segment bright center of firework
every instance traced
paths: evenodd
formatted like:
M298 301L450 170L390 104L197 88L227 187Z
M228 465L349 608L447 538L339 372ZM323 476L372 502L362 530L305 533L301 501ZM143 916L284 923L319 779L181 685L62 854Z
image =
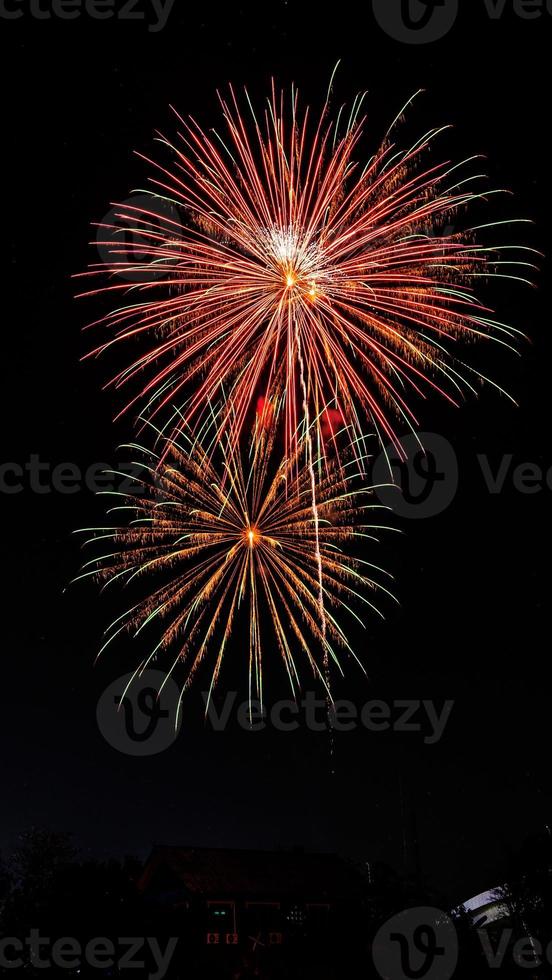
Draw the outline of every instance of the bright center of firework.
M253 549L260 539L261 535L257 528L250 526L245 529L244 534L249 547Z
M314 283L322 270L323 258L321 248L311 241L308 236L292 226L280 228L276 227L266 230L266 246L269 260L276 268L288 290L298 287L312 298L316 297L317 293Z

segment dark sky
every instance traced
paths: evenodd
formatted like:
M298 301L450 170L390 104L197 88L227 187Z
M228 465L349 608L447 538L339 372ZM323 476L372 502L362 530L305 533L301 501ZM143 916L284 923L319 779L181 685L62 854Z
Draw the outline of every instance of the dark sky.
M100 692L136 662L124 644L94 668L93 662L108 612L91 587L64 589L81 562L73 528L94 523L101 511L91 492L3 495L2 736L0 846L9 849L19 832L33 825L72 831L82 849L96 855L147 852L152 842L251 847L304 846L401 866L403 826L417 824L423 871L448 899L463 898L497 882L509 850L552 819L549 767L550 738L548 530L552 488L521 494L507 477L503 494L489 494L476 457L486 453L495 469L505 455L550 470L549 313L546 260L537 292L508 283L493 293L502 316L531 337L520 359L501 356L483 363L521 402L517 409L491 392L454 412L433 399L419 410L423 429L445 435L459 456L460 486L452 506L434 519L403 522L404 536L386 545L385 563L396 574L401 609L388 608L384 627L371 622L358 649L370 669L367 682L352 669L343 691L358 699L453 699L456 705L441 743L427 746L420 736L349 734L336 739L337 775L328 776L327 739L320 735L205 733L193 724L168 751L149 759L133 759L109 747L98 730L95 713ZM432 44L410 45L389 38L376 21L370 3L313 4L310 0L213 5L176 1L164 31L150 32L142 21L36 19L25 1L21 19L1 21L5 107L2 112L5 224L10 251L4 265L8 306L3 319L3 460L25 465L35 453L50 466L117 461L116 446L130 435L126 422L113 426L114 398L100 389L107 376L102 368L79 362L88 345L80 330L93 311L74 301L72 276L88 262L89 223L104 216L111 202L144 185L144 167L131 150L150 151L155 128L171 131L169 103L210 123L215 120L215 89L230 80L263 98L272 75L285 85L294 80L313 104L323 96L335 61L343 59L336 83L340 101L365 88L373 147L400 106L419 88L425 89L408 122L418 135L443 122L455 124L444 145L450 155L485 152L493 184L513 190L515 197L491 213L534 218L536 226L511 233L533 247L546 250L545 208L548 203L551 15L522 20L508 2L502 19L489 18L483 0L465 1L449 36Z

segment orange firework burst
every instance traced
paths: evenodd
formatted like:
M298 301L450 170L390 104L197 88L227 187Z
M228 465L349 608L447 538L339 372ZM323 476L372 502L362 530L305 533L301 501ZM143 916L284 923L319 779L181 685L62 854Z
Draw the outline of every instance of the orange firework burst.
M107 630L105 647L122 632L137 634L152 626L159 634L153 651L138 667L137 674L165 652L172 651L168 675L180 664L185 668L184 693L203 661L212 659L211 692L219 678L229 640L241 615L247 617L250 690L263 700L263 650L261 621L269 622L294 695L300 687L299 660L303 657L314 675L321 679L331 697L325 670L325 657L340 670L343 652L355 656L336 615L341 611L360 619L353 606L361 604L376 609L368 595L376 589L391 594L371 576L388 574L350 553L358 539L374 539L379 526L363 522L378 505L363 502L372 491L359 485L356 460L339 466L350 474L344 481L330 461L317 487L317 528L312 510L310 473L292 456L279 463L273 436L258 426L247 455L247 466L231 438L200 443L181 429L176 440L167 441L161 456L136 446L145 475L136 480L135 491L117 495L116 512L127 511L130 522L124 526L99 528L88 543L108 550L87 563L80 577L141 588L137 601ZM323 589L324 625L320 618L319 581ZM298 439L298 452L304 451L303 439Z
M176 405L191 426L199 427L207 407L224 395L228 409L219 416L220 432L231 426L237 440L250 410L261 399L278 412L284 405L287 451L295 452L299 423L313 421L319 454L335 434L331 418L344 419L355 441L368 419L381 438L396 441L394 417L414 427L411 397L434 389L453 402L463 396L476 372L453 355L462 340L494 339L507 346L517 332L499 322L479 300L474 289L481 276L508 274L496 268L497 251L476 244L473 231L438 231L455 222L466 206L484 195L471 189L474 178L458 172L463 165L428 161L428 150L441 129L432 130L405 151L393 143L394 123L382 145L366 164L361 162L364 124L359 97L348 117L342 112L332 122L327 101L317 122L299 104L295 89L288 98L273 91L263 115L257 118L246 95L244 113L232 90L228 100L221 99L226 131L207 133L193 120L178 117L181 128L175 143L162 139L172 158L166 165L152 161L152 207L120 206L117 226L106 226L110 260L92 268L88 276L110 276L112 283L93 289L122 299L101 321L112 336L92 353L98 354L118 341L134 340L146 346L113 380L116 387L136 385L128 404L152 416ZM173 219L156 212L155 197L176 208ZM510 252L501 265L529 265ZM125 244L124 231L136 234L134 244Z

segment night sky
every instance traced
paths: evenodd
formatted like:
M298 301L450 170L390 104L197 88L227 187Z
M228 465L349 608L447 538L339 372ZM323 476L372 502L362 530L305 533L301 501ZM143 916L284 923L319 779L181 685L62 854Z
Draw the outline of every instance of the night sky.
M507 282L488 291L502 317L530 336L519 357L473 350L470 357L519 399L518 409L489 389L457 411L434 399L417 406L421 430L439 433L453 443L461 477L453 505L433 519L398 522L405 533L381 544L382 562L394 572L401 607L386 606L386 624L371 621L356 645L369 670L367 680L352 666L339 694L356 698L455 700L450 722L439 745L427 745L419 735L344 734L336 737L336 776L329 776L327 737L314 734L211 732L191 721L170 750L148 759L130 758L107 745L96 724L96 704L104 688L135 665L133 650L121 643L94 668L94 659L111 610L91 585L66 588L82 560L73 529L94 524L102 510L92 493L35 493L3 494L2 769L1 849L9 850L19 833L33 825L72 832L84 854L145 856L153 843L262 848L302 846L402 867L404 827L417 828L421 868L446 901L459 900L497 883L509 851L552 820L552 794L549 777L550 736L548 532L552 486L521 494L507 476L502 494L489 494L476 455L485 454L496 471L503 456L551 470L549 387L549 310L545 258L536 291ZM36 19L25 2L19 20L2 20L3 108L4 228L10 251L4 263L8 308L3 317L2 460L25 465L35 453L50 466L117 462L117 445L131 435L128 422L113 423L114 395L102 391L108 365L79 363L89 344L80 329L98 310L75 299L72 277L92 259L90 224L146 180L144 166L131 151L150 151L155 128L173 134L169 103L211 125L217 119L216 90L230 80L263 99L273 74L283 85L296 81L306 102L320 103L338 57L337 101L365 88L373 149L405 99L423 87L407 124L416 136L441 123L455 124L440 148L452 158L482 152L494 186L511 188L515 197L488 206L491 216L531 217L536 222L509 235L545 252L549 172L548 134L551 16L523 20L508 8L501 19L489 18L482 0L465 3L449 36L432 44L408 45L387 37L366 3L313 4L311 0L213 5L176 1L164 30L151 32L142 21ZM230 665L228 684L244 682ZM237 640L229 656L244 656Z

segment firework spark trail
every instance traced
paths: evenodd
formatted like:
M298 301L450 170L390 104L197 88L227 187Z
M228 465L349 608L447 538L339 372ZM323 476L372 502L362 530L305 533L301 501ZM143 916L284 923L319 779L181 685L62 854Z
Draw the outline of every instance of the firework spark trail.
M316 478L314 468L313 451L307 389L305 378L304 363L302 353L300 335L297 322L295 320L295 328L298 360L300 371L300 382L303 395L303 408L304 416L303 421L305 434L305 443L306 463L310 478L313 519L315 534L315 553L318 567L319 585L319 602L320 614L323 636L326 632L326 623L324 607L322 562L320 550L319 523L319 516L316 498Z
M305 436L306 463L310 478L311 500L315 533L315 553L318 577L318 599L321 625L323 649L323 667L326 692L326 710L330 736L330 756L333 774L334 755L335 749L331 719L331 711L333 704L331 692L331 678L328 651L326 645L326 618L324 600L323 567L320 549L319 516L316 495L316 480L314 466L309 407L304 365L299 328L295 317L295 331L300 377L300 382L303 394L303 405Z

